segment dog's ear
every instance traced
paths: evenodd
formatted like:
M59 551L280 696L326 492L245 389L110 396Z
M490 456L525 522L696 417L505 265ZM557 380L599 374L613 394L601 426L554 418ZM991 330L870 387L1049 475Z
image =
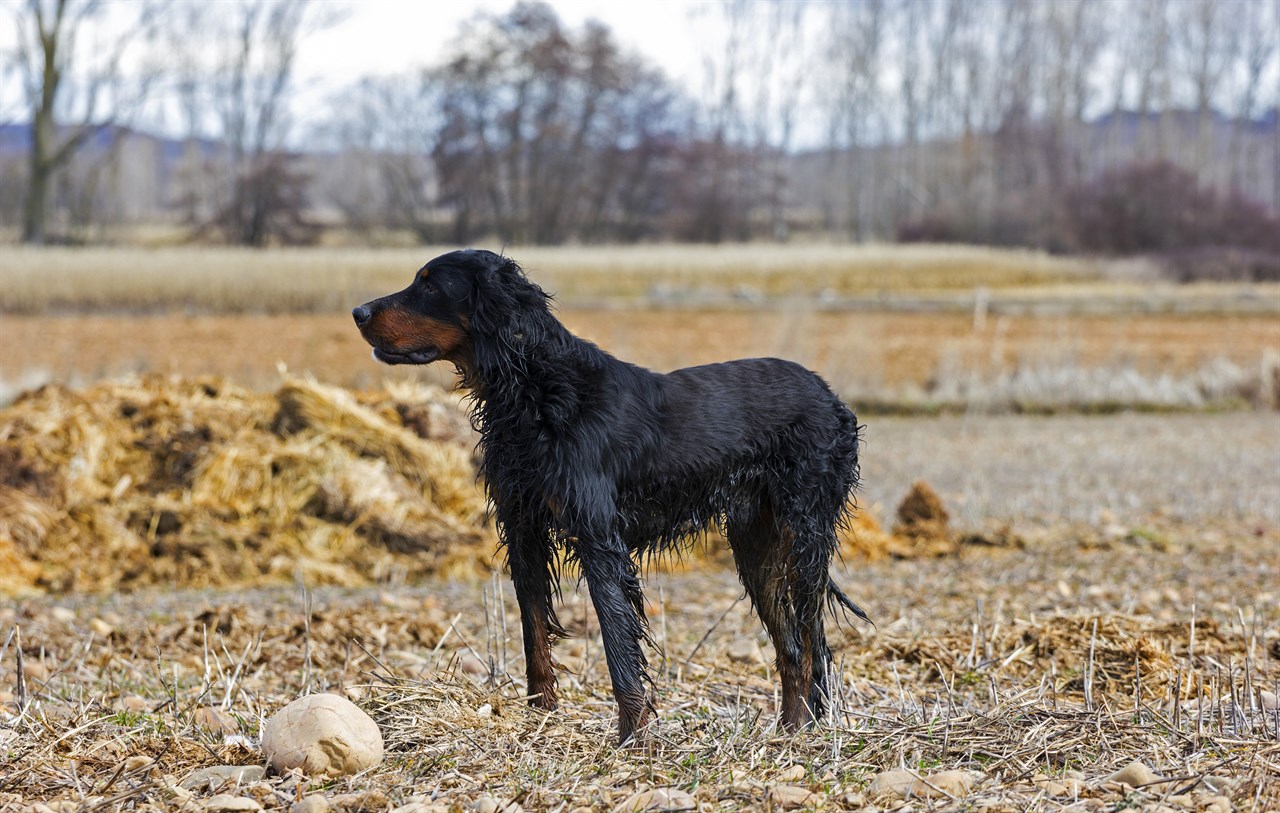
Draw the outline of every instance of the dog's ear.
M529 281L516 261L488 252L477 252L478 256L471 289L468 298L472 334L477 338L505 338L520 332L531 341L539 331L541 317L547 315L549 297L539 286Z

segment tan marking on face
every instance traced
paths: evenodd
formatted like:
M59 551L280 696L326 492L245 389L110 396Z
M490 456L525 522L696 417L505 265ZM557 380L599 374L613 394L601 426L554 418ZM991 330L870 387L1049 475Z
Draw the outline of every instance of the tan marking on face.
M467 340L467 334L459 326L419 316L396 308L385 308L376 312L364 331L365 336L375 344L385 350L397 353L404 353L432 347L440 351L441 356L448 358Z

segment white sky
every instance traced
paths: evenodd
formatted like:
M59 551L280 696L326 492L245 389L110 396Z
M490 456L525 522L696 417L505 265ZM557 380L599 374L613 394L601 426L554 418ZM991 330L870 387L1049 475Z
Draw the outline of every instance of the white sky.
M347 11L339 23L308 38L299 54L298 78L309 85L320 79L337 87L366 74L392 74L436 62L458 45L453 38L461 21L479 12L502 13L511 8L516 0L349 0L322 0L317 4ZM708 7L718 0L553 0L550 4L568 27L578 29L587 19L597 19L610 27L618 41L665 68L670 76L694 92L702 58L693 24L700 7Z
M456 38L460 22L481 12L504 14L517 0L312 0L318 16L334 16L339 21L304 38L298 52L294 78L295 114L304 122L311 118L306 111L319 109L334 92L368 75L392 75L439 63L460 45ZM568 28L577 30L589 18L605 23L623 47L647 57L693 96L698 92L704 54L698 42L717 0L552 0L550 4ZM24 120L26 109L18 73L8 57L16 52L17 35L12 14L23 0L0 0L0 121ZM117 0L103 8L104 14L88 23L77 43L77 50L101 51L110 45L133 17L122 12L137 0ZM220 3L232 0L178 0L193 3Z

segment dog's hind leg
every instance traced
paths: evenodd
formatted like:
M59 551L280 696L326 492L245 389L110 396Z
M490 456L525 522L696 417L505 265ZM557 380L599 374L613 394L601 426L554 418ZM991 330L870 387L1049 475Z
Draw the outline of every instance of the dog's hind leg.
M646 660L640 642L645 636L642 593L637 568L620 539L614 536L604 544L578 544L578 559L587 582L600 627L614 695L619 707L619 742L626 745L647 722L653 712L646 686Z
M812 667L806 658L804 631L797 620L790 594L794 577L791 550L795 540L789 530L779 526L771 507L765 504L741 507L730 514L725 528L740 579L774 645L777 666L782 686L780 717L784 727L791 730L802 727L812 719L808 706Z

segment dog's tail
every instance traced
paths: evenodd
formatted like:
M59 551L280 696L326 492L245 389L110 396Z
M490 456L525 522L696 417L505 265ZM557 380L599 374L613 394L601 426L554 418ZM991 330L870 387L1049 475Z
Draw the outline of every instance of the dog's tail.
M858 618L870 624L874 627L875 625L865 611L844 594L830 577L828 577L828 601L833 610L840 609L847 613L851 613Z

